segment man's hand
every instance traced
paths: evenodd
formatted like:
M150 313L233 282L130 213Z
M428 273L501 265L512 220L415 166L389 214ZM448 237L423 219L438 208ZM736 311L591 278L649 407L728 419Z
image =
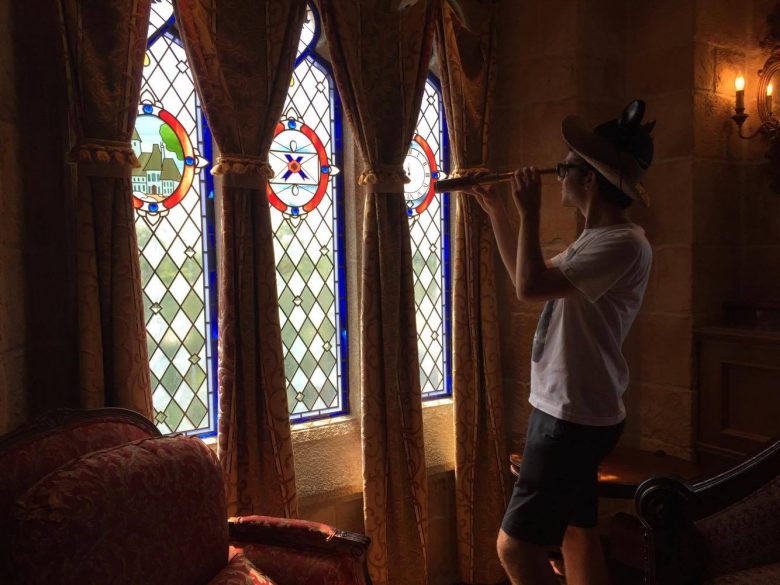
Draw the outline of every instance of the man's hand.
M512 178L512 184L513 198L518 209L522 213L538 213L541 205L541 182L539 173L537 167L525 167L522 169L517 169Z
M497 214L505 214L505 209L503 199L497 194L494 185L474 185L468 189L462 191L475 198L480 206L491 218ZM487 173L482 172L474 176L477 178Z
M490 216L492 216L497 213L503 213L504 208L502 199L496 193L493 185L475 185L464 191L474 198L485 212Z

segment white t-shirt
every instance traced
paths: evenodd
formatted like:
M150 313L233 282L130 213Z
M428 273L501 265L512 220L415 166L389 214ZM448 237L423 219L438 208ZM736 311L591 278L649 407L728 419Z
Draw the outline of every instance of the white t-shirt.
M648 280L652 258L652 251L641 226L629 223L601 228L585 229L577 240L563 252L550 260L579 291L569 296L548 301L535 336L531 376L530 403L536 408L559 419L587 425L604 426L617 424L626 418L622 397L628 383L628 367L622 353L622 344L640 307Z

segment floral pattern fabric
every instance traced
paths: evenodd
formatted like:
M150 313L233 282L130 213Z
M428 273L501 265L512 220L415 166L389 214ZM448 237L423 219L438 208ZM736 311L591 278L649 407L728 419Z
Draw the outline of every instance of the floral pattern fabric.
M338 555L310 550L251 543L233 542L237 547L265 574L281 585L365 585L365 561L348 555Z
M708 580L703 585L777 585L780 581L780 563L773 563L775 564L761 566Z
M495 268L496 247L489 220L473 198L456 193L456 214L454 230L453 277L453 388L456 424L456 506L458 555L461 580L467 583L498 583L506 578L497 556L495 542L511 489L511 481L506 464L507 450L502 416L503 408ZM441 2L441 12L437 22L437 50L440 57L442 88L455 167L454 175L465 175L484 169L487 159L487 145L496 71L494 26L495 8L473 0L460 0L456 11L449 2Z
M0 574L6 574L10 565L9 550L15 500L45 475L53 471L63 464L90 452L115 446L131 441L151 436L150 429L129 422L125 419L106 417L98 420L84 420L51 429L45 429L38 433L30 429L31 434L13 442L0 452L0 525L6 528L0 532ZM24 427L16 432L26 432Z
M85 409L119 405L152 417L152 403L139 258L131 193L130 169L138 164L129 145L139 98L151 0L106 0L88 5L78 0L58 0L65 61L69 82L69 101L75 139L70 159L76 163L76 247L78 323L79 405Z
M222 203L219 284L219 457L224 471L229 514L266 514L289 517L297 516L297 501L276 286L276 271L269 206L265 191L270 169L267 158L292 75L296 47L305 15L305 0L177 0L176 9L177 21L211 130L222 156L214 167L215 174L224 174L220 195Z
M707 551L706 573L711 577L736 573L745 569L780 563L780 475L746 498L721 511L698 522L696 527L706 543ZM779 577L774 583L780 583Z
M207 585L278 585L266 575L260 572L243 553L238 553L233 556L230 561Z
M359 183L367 186L363 218L361 298L361 354L364 517L366 531L371 540L368 563L374 585L397 583L408 585L427 583L427 485L409 228L403 192L405 174L402 165L412 139L427 78L432 46L435 1L418 2L400 9L398 3L385 0L320 0L320 8L339 93L365 165Z
M38 482L17 501L16 529L12 542L12 557L18 572L18 582L29 584L111 584L186 585L209 582L228 562L228 543L224 493L220 468L213 453L197 438L177 436L147 439L92 453L64 465Z

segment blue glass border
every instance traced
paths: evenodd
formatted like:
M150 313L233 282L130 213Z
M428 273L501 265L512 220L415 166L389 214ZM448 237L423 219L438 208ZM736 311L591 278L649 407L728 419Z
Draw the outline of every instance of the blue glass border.
M207 166L201 171L205 177L205 196L201 195L201 202L202 208L205 212L206 221L205 230L202 235L206 240L207 244L204 266L209 285L208 290L208 305L211 329L206 341L211 347L211 359L210 382L212 390L212 409L210 419L210 430L196 435L201 438L211 437L217 435L218 423L218 360L218 288L216 250L216 228L215 213L214 180L211 173L213 157L213 144L211 131L206 117L201 109L201 120L203 135L204 158L209 161Z
M442 233L442 261L444 274L443 301L444 306L443 315L445 343L444 352L444 388L438 391L428 393L423 396L424 401L440 399L452 396L452 278L451 251L450 192L441 193ZM433 73L429 73L428 80L434 87L438 94L439 100L440 132L440 138L443 166L446 173L450 173L450 148L441 82Z

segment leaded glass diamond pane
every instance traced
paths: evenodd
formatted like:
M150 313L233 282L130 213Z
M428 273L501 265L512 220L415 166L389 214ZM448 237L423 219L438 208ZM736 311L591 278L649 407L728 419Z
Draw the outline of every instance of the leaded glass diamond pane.
M441 115L441 100L437 89L429 80L426 85L416 130L416 136L406 160L406 170L412 181L405 191L409 210L412 257L421 388L424 398L447 394L444 379L447 357L442 340L446 339L445 321L446 300L443 295L445 274L443 260L445 226L448 221L442 201L444 196L432 195L431 182L443 168L444 162L443 141L443 121Z
M161 432L205 432L215 428L215 413L211 411L214 390L211 386L212 339L205 339L204 332L210 330L209 286L204 267L208 266L208 251L203 238L204 228L208 220L207 207L201 195L204 191L208 161L201 155L205 150L202 120L193 80L183 47L176 35L171 0L153 2L148 37L155 40L146 50L139 112L131 143L141 166L131 174L144 296L155 421Z
M334 117L334 87L332 79L313 51L320 29L316 14L309 5L298 49L297 61L284 107L284 113L268 158L276 176L270 181L269 200L271 204L281 325L289 411L292 422L344 411L344 402L340 391L343 372L340 360L342 320L346 317L339 312L338 231L337 183L334 177L338 173L335 135L337 122Z

